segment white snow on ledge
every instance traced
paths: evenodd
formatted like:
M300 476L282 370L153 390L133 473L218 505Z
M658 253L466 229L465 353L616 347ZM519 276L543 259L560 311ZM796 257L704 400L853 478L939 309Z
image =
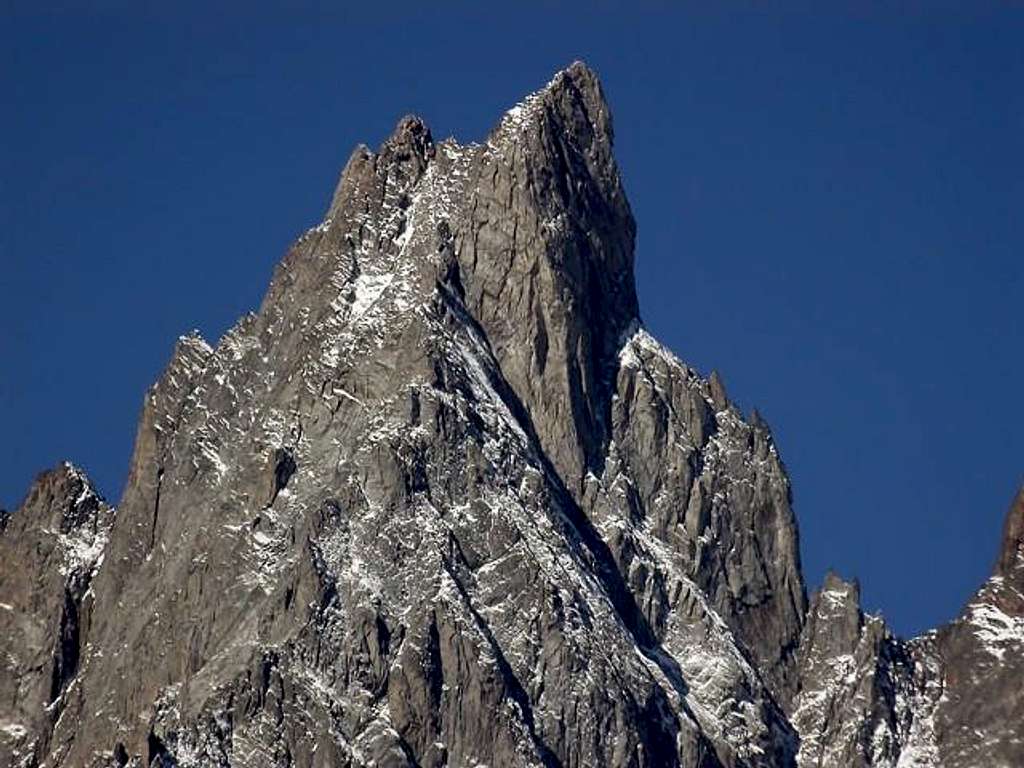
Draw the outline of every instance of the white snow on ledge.
M350 320L355 320L363 316L370 307L374 305L383 293L394 280L396 275L392 272L383 273L361 273L353 283L355 298L351 306Z
M660 358L670 369L676 369L682 376L688 386L701 386L704 382L703 378L660 341L649 333L639 320L635 319L624 329L620 337L618 357L621 366L634 369L644 368L642 353L652 357ZM709 403L711 399L704 397Z
M976 636L990 654L1001 661L1004 656L1008 646L1024 646L1024 618L1009 615L990 603L975 603L969 607L966 619Z
M641 361L637 354L640 349L664 358L669 363L685 367L677 357L646 330L638 320L634 319L621 334L619 342L619 360L623 366L635 368L641 367Z
M11 722L6 722L0 723L0 734L1 734L13 740L18 740L23 738L27 735L28 731L23 725L17 722L9 721Z

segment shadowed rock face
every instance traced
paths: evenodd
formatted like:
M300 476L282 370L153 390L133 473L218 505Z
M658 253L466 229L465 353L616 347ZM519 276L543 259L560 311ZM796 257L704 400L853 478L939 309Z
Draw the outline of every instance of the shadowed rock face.
M69 465L41 477L20 509L0 519L0 630L14 640L0 668L0 764L35 766L632 766L944 765L931 757L980 747L947 735L968 722L956 707L947 656L1005 686L1013 663L980 665L970 609L957 628L906 643L861 612L856 588L832 577L808 608L788 479L767 425L733 407L718 376L705 380L642 330L633 274L635 228L613 157L611 116L595 74L577 62L504 115L483 144L436 143L422 120L405 117L376 153L358 146L346 165L323 222L303 235L280 262L262 305L212 347L196 335L182 337L163 376L146 395L128 482L116 515ZM1020 719L1010 696L985 729L992 753L1012 762ZM1018 561L1004 552L984 605L998 604L1010 623L1022 615L1008 588ZM993 647L1020 662L1020 648L1007 642Z
M6 523L0 526L0 730L0 765L36 765L47 752L54 725L63 715L66 701L73 695L81 660L91 639L95 602L90 587L102 562L115 512L98 496L83 473L68 463L39 475L17 513L3 517Z
M1004 527L1002 543L999 558L997 562L995 575L1009 581L1018 589L1024 589L1024 487L1022 487L1015 498L1008 512Z
M977 591L959 618L936 633L935 642L944 670L944 691L935 713L936 727L941 736L940 753L943 766L1004 765L1024 765L1024 598L1024 491L1022 487L1007 515L1002 544L994 575Z
M1024 568L1022 491L1009 510L995 572L952 623L909 641L893 637L879 617L863 616L857 587L831 575L812 601L799 652L799 689L790 719L802 737L798 761L801 766L934 766L967 768L971 766L1014 766L1024 764L1024 639L1024 596L1021 578Z

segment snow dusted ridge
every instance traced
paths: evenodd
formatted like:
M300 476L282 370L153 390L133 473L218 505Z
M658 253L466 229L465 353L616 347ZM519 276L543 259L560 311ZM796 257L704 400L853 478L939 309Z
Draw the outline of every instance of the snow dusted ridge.
M0 763L13 766L37 765L36 756L45 748L45 736L54 721L61 716L69 697L74 696L82 625L87 620L93 584L108 551L115 510L100 497L82 470L66 462L38 476L20 509L10 515L0 533L0 653Z
M281 262L259 310L245 316L213 347L195 333L180 338L164 375L146 394L127 486L116 513L69 464L43 475L0 533L0 636L15 640L0 649L0 766L205 766L582 767L971 766L1021 763L1021 587L1017 518L1011 516L998 572L952 625L907 643L861 611L857 586L833 576L809 603L802 578L789 481L768 426L731 403L718 376L701 377L642 329L633 276L634 224L613 157L610 113L595 74L578 62L505 114L483 144L436 143L421 119L405 117L377 152L355 148L322 222L299 238Z
M963 619L978 640L981 647L998 661L1003 661L1007 653L1018 655L1024 650L1024 616L1009 614L999 607L997 602L975 601L968 605ZM994 577L988 586L991 591L996 592L1014 588L1005 586L999 577Z
M58 496L52 500L54 507L49 520L39 531L45 536L50 537L54 554L58 560L58 571L63 577L88 582L102 563L109 537L109 525L115 513L96 491L83 471L69 462L63 462L52 474L43 476L37 483L36 493L52 493L47 485L56 484L60 487Z

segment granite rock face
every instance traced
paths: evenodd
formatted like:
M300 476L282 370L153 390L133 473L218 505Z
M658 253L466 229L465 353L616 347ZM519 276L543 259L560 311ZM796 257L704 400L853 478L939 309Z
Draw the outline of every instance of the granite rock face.
M790 718L802 737L797 764L804 766L851 766L939 765L930 753L921 763L910 760L914 749L927 749L934 745L934 733L922 731L927 725L923 716L931 708L940 693L941 677L928 655L892 635L880 617L864 615L860 605L859 586L829 573L821 590L814 595L800 645L799 689Z
M799 766L845 766L952 767L1024 765L1024 584L1024 488L1009 510L994 575L974 595L959 617L948 625L908 641L893 636L879 617L865 616L860 609L857 587L831 575L813 599L799 650L799 687L790 719L801 735Z
M596 75L578 62L505 114L483 144L436 142L420 119L405 117L376 153L358 146L346 165L323 222L303 235L285 255L258 311L243 318L213 348L195 334L181 338L165 372L145 398L127 485L115 514L69 464L42 476L18 511L0 517L0 763L15 766L624 766L967 765L975 753L1014 764L1021 746L1020 692L979 708L985 690L1020 680L1021 502L1011 517L998 572L952 627L909 642L892 637L879 618L863 616L855 587L833 577L808 605L788 478L767 424L731 405L720 377L703 378L651 337L640 323L633 271L635 227L614 160L612 120Z
M38 476L17 514L0 515L0 730L0 765L36 765L48 752L54 725L63 717L65 700L73 695L83 654L90 643L94 623L95 595L90 585L103 562L115 511L99 497L83 473L68 463Z
M1024 616L1024 491L1022 487L1008 513L1000 555L994 574L976 593L957 620L935 632L934 642L943 666L943 695L935 710L935 726L941 737L939 753L942 766L1007 765L1024 765Z

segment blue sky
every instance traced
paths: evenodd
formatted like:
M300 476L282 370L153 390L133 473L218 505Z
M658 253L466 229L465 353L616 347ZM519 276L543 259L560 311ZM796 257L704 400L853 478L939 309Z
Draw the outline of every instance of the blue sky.
M823 12L804 6L649 7L643 11L607 4L577 14L561 5L525 5L506 15L455 5L394 5L351 13L306 3L284 10L250 4L189 5L63 4L47 11L9 2L0 13L0 76L4 105L0 131L0 425L0 505L16 506L37 471L67 457L82 465L111 499L121 492L144 390L158 376L178 335L194 327L213 340L258 303L273 267L292 239L320 219L342 165L357 141L377 145L405 112L422 114L438 138L480 139L505 109L569 62L582 57L600 73L614 113L618 156L638 225L637 271L643 318L651 330L700 371L720 370L732 398L769 419L792 476L806 572L812 587L829 567L860 579L868 609L882 610L900 632L913 633L950 618L990 570L1005 509L1024 476L1024 413L1021 406L1024 272L1024 8L907 5L898 13L865 3Z

